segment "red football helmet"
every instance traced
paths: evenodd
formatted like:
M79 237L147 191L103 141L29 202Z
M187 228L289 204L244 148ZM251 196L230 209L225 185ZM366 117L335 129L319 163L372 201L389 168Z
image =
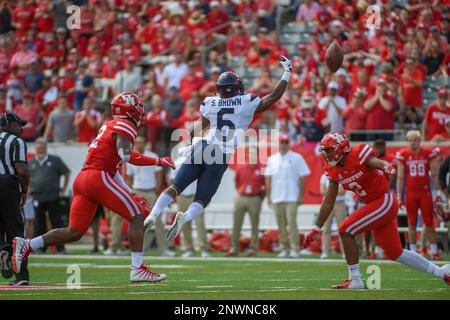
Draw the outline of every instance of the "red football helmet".
M321 157L329 163L333 167L337 165L341 160L345 154L349 152L351 148L349 140L346 135L336 132L330 132L323 137L321 141L320 146Z
M144 116L145 112L144 105L136 94L127 92L123 92L114 97L111 103L111 108L112 114L114 119L131 119L135 121L137 126L139 126Z

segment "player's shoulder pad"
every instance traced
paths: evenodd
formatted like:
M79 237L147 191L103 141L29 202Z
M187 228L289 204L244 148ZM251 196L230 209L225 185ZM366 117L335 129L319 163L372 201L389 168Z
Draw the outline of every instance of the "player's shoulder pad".
M134 141L138 135L138 130L136 126L130 121L126 119L117 119L108 123L109 128L110 127L112 131L122 136L124 136L128 138L132 141Z
M358 159L360 164L366 163L371 157L372 156L376 155L375 154L373 147L367 144L361 144L357 146L355 151L357 152Z

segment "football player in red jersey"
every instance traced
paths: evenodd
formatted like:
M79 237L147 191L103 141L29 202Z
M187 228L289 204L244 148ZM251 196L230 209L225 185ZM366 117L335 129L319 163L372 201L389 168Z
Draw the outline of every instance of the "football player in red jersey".
M176 168L170 158L150 158L133 151L133 145L138 133L138 129L144 115L144 106L137 95L125 92L118 95L113 99L111 104L113 119L101 128L96 138L89 147L88 154L83 168L76 177L73 186L74 195L70 211L69 226L65 228L54 229L43 235L30 240L15 238L13 242L13 252L12 265L15 272L19 271L22 263L33 250L47 246L77 241L86 233L96 212L97 205L101 205L120 215L129 222L129 229L128 234L130 245L132 262L130 276L130 282L157 282L165 279L165 275L152 272L143 262L143 250L144 220L150 211L150 206L144 198L135 194L125 182L117 169L124 162L139 166L155 165Z
M394 193L391 192L388 181L384 178L384 173L395 174L395 170L391 164L383 160L376 158L372 147L364 144L351 148L348 138L340 133L332 132L325 135L321 141L320 150L325 172L330 181L328 189L320 209L316 224L304 240L303 247L308 247L319 235L322 227L332 211L338 191L339 183L345 189L354 192L359 199L366 204L344 220L338 228L342 241L349 272L349 279L331 288L338 289L365 289L359 270L359 257L358 246L355 240L357 234L373 230L376 242L381 246L389 259L402 263L417 270L430 273L442 279L450 286L450 263L440 268L417 253L402 248L397 227L397 214L399 205Z
M416 251L418 213L419 207L421 212L424 227L427 231L431 249L431 255L434 261L441 259L437 249L435 228L433 224L434 212L429 173L431 171L432 180L436 191L440 191L438 172L442 159L439 148L433 148L421 147L421 135L419 131L412 131L407 132L407 138L409 146L398 151L396 155L398 166L397 196L401 206L403 205L402 198L405 180L406 180L405 203L408 219L408 237L410 250Z

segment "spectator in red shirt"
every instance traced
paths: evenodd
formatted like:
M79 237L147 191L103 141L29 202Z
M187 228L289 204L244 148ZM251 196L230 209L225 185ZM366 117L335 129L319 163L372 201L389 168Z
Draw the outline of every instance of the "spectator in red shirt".
M312 53L305 44L299 44L297 48L298 50L298 55L306 69L306 71L311 72L317 73L317 69L318 65L316 60L314 58Z
M146 117L147 137L147 141L152 145L152 151L160 155L167 154L167 142L170 141L170 136L168 136L171 126L171 120L170 115L167 111L163 109L162 98L158 95L154 95L151 102L152 106L152 110L148 112Z
M33 96L29 93L25 93L23 99L23 103L16 106L14 112L21 118L29 122L23 127L22 138L26 141L33 141L41 135L42 131L46 124L47 118L38 105L33 102Z
M418 68L418 64L417 60L412 56L408 56L406 60L406 65L403 72L400 76L400 88L403 100L403 105L402 109L406 108L411 107L419 109L422 107L422 99L423 83L425 79L425 74Z
M210 26L210 28L214 28L224 24L228 22L229 18L226 12L222 10L220 6L218 1L211 1L210 6L211 9L207 15L208 22ZM228 27L222 29L217 31L218 33L226 35L228 32Z
M172 120L172 127L186 129L188 133L189 132L194 128L194 122L199 119L201 115L199 111L197 110L198 106L197 104L196 106L196 99L191 98L187 101L184 109L182 114L179 118L175 119Z
M183 101L187 101L190 97L192 93L200 90L203 85L205 81L204 77L196 73L196 66L191 60L188 64L188 70L187 74L182 77L180 83L180 95Z
M350 133L353 131L366 129L366 121L367 113L364 107L364 99L365 95L362 90L357 90L354 94L349 105L343 110L342 115L345 122L344 132L349 136L350 140L355 141L365 141L365 134L357 133Z
M34 19L35 12L35 8L34 1L26 0L22 1L21 0L13 11L12 18L12 26L16 29L16 33L18 37L22 37L32 26Z
M253 256L257 254L258 250L259 219L262 203L265 193L265 180L262 169L258 161L258 150L255 146L248 149L248 162L236 165L235 174L235 187L238 194L235 200L233 214L232 247L226 256L238 256L240 249L240 235L245 213L249 213L251 225L251 236L250 249L246 256Z
M375 93L366 100L364 104L364 108L367 112L367 116L366 129L371 131L376 130L393 130L395 122L395 115L394 102L391 96L387 95L387 86L386 82L383 78L379 78L378 81ZM368 140L374 140L379 138L387 140L392 140L392 133L374 132L368 134Z
M329 128L330 124L328 120L326 112L324 110L317 107L311 94L307 92L305 92L302 97L300 103L300 107L297 107L294 112L293 122L302 135L306 141L316 142L320 141L323 136Z
M446 130L445 129L445 121L450 118L450 110L448 100L448 89L443 88L438 91L438 100L427 108L423 121L422 126L422 136L427 140L432 140L435 136L444 134Z
M238 22L233 29L235 33L228 38L227 43L227 54L230 58L230 56L244 56L250 45L249 38L242 24Z
M83 102L83 110L79 111L75 114L74 123L74 127L77 131L77 141L81 143L90 143L94 140L101 125L102 121L101 114L94 109L95 105L95 98L90 94Z
M56 44L54 40L47 40L45 50L40 53L40 57L42 62L42 69L46 70L44 69L54 70L58 68L62 57L62 52L59 50L55 48L55 43Z

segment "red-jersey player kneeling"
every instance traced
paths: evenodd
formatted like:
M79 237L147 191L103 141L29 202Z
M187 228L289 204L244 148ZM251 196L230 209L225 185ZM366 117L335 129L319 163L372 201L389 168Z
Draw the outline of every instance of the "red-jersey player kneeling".
M342 241L349 272L349 279L331 288L338 289L365 289L359 270L359 254L355 236L360 233L373 230L376 242L380 245L389 259L402 263L417 270L430 273L442 279L450 286L450 263L440 268L417 253L402 248L397 227L397 214L399 206L395 195L391 192L388 181L384 178L384 173L395 174L395 170L391 164L375 157L373 149L370 145L362 144L352 148L347 137L341 133L332 132L324 136L321 142L320 150L325 172L330 181L325 197L320 209L316 224L306 237L302 247L308 247L319 235L322 227L329 216L334 206L339 184L345 189L353 192L365 205L344 220L338 228Z
M408 238L410 250L416 251L417 236L416 232L418 220L418 211L420 207L424 228L427 231L431 249L431 255L433 260L442 260L437 249L435 228L433 223L434 217L434 209L431 189L429 172L431 172L432 180L436 191L440 190L438 174L439 169L442 159L439 148L421 147L421 135L419 131L412 130L407 133L407 138L409 146L398 151L396 155L398 166L397 196L399 200L402 199L405 178L406 179L405 204L408 220ZM426 249L422 247L422 254L426 256ZM424 238L426 233L423 233Z
M32 251L42 247L77 241L84 235L90 226L98 205L102 205L129 221L129 229L128 234L131 251L131 263L130 282L156 282L166 279L165 275L152 272L143 262L143 252L144 220L151 210L150 206L144 198L134 194L116 169L124 162L139 166L157 165L175 168L171 158L150 158L133 151L133 145L138 133L138 128L144 116L144 107L138 96L132 93L121 93L114 98L111 103L112 113L114 119L101 128L96 138L89 147L88 154L83 168L76 177L73 186L74 195L70 211L69 226L65 228L54 229L43 235L30 240L19 238L13 239L13 254L12 263L14 272L18 272L22 265Z

